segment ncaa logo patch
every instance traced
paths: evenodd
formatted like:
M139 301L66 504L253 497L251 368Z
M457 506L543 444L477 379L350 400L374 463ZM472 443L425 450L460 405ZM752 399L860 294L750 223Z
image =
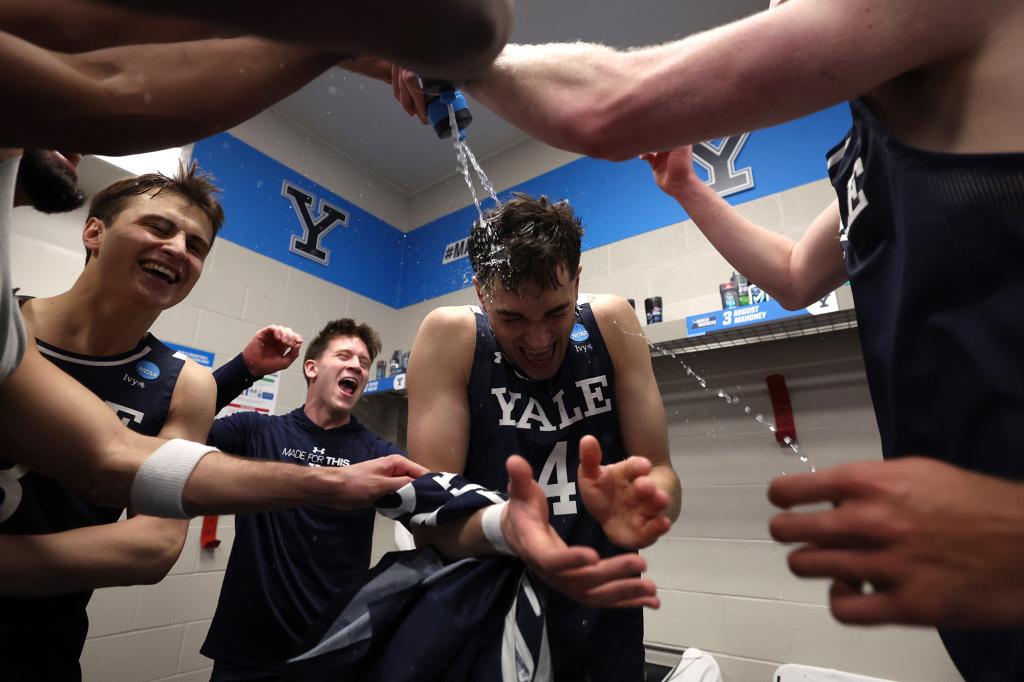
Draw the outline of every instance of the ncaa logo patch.
M141 359L136 366L136 372L141 379L148 381L154 381L160 377L160 369L155 363Z
M573 328L570 334L571 340L576 343L585 343L589 338L589 333L583 324L576 323Z

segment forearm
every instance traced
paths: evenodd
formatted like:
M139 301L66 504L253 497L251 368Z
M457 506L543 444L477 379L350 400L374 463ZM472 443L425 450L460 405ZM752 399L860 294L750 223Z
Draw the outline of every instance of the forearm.
M7 139L0 138L0 145L72 149L76 151L123 154L179 145L214 134L245 120L298 89L336 61L337 55L317 54L306 49L250 37L152 45L132 45L73 55L53 54L4 33L0 42L0 62L21 64L21 69L0 86L6 99L20 103L8 112L13 124L6 126Z
M257 381L258 377L254 376L245 363L244 357L241 352L231 360L215 370L213 374L217 387L216 410L217 414L226 406Z
M481 522L485 510L479 510L467 518L433 527L418 526L413 529L413 535L418 547L433 545L443 557L450 560L476 556L498 556L499 554L484 534Z
M44 535L0 535L0 594L28 597L48 596L112 586L155 583L162 579L173 565L182 547L187 532L187 521L171 521L146 517L137 517L121 522Z
M732 84L738 80L733 72L743 67L714 31L667 44L626 51L590 43L507 46L484 75L466 86L470 94L521 129L553 146L595 157L620 161L648 151L656 151L736 133L788 119L783 112L767 114L754 106L737 105ZM718 82L710 73L723 73Z
M518 128L553 146L571 151L590 154L600 143L595 128L598 106L614 97L614 90L628 77L625 54L604 46L590 43L527 45L508 44L483 75L465 85L467 91L487 107Z
M13 34L44 48L67 53L81 52L128 44L190 41L232 35L232 31L224 27L190 19L144 13L125 8L109 6L85 0L48 0L44 4L34 0L6 0L0 4L0 30Z
M670 465L659 465L653 467L650 474L650 477L657 488L665 492L669 497L669 504L664 513L670 520L674 522L678 519L681 509L681 485L677 475Z
M477 76L502 48L511 29L512 0L436 0L427 3L411 0L397 0L384 4L363 3L359 4L333 2L329 0L305 0L300 11L293 12L282 22L280 8L274 4L245 2L238 0L182 0L158 6L158 11L218 22L282 40L351 54L384 58L432 77L458 81ZM130 4L125 0L106 0L114 4Z
M789 238L771 231L748 220L694 175L671 194L680 204L704 235L731 266L785 305L798 296L791 272L790 264L795 242Z

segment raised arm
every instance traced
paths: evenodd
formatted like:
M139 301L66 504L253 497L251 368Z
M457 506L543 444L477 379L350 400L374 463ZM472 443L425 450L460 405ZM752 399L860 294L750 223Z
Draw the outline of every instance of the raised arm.
M179 145L200 139L242 122L301 87L337 61L337 54L318 53L302 47L249 37L151 45L131 45L77 54L64 54L48 51L10 34L0 32L0 64L9 65L0 84L0 96L8 103L0 130L0 147L33 147L113 154L125 154Z
M146 9L218 22L258 34L328 50L385 58L434 77L452 80L464 80L478 75L492 60L506 42L512 23L512 0L434 0L430 2L395 0L385 3L341 3L330 0L305 0L291 7L285 19L279 5L241 0L183 0L173 3L150 3ZM131 0L106 0L113 4L132 5Z
M643 152L666 149L777 124L864 94L880 84L939 59L967 51L980 42L991 18L986 1L969 5L951 0L850 0L843 2L791 0L775 8L685 39L658 46L622 51L594 44L509 45L483 76L468 85L469 93L517 127L555 147L620 161Z
M693 169L691 148L687 146L670 151L643 155L651 165L655 180L662 190L677 200L698 227L718 251L734 268L776 299L783 307L793 310L804 308L833 290L847 280L844 256L839 242L840 222L838 203L833 200L813 222L800 240L796 241L757 225L748 220L705 184Z
M231 360L215 370L213 374L216 384L216 412L218 413L259 379L265 376L288 368L298 356L303 342L302 337L289 327L277 325L270 325L257 331L240 353ZM220 442L211 440L211 444L224 449Z

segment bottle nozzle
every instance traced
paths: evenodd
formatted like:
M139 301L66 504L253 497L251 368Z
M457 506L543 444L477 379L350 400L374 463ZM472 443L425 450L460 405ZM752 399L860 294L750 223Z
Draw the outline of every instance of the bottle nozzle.
M450 104L454 110L456 120L459 130L458 136L460 140L464 140L466 136L465 130L473 120L464 96L451 82L420 78L421 88L426 95L427 115L429 121L438 137L443 139L448 137L452 134L448 109Z

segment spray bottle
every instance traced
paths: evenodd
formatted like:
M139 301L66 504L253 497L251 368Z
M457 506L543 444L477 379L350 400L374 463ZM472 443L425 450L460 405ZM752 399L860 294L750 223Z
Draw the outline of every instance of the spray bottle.
M420 85L426 96L427 115L429 122L440 139L448 138L451 134L448 105L452 104L459 129L459 139L465 139L465 130L472 121L472 116L465 98L461 92L451 83L446 81L420 78Z

